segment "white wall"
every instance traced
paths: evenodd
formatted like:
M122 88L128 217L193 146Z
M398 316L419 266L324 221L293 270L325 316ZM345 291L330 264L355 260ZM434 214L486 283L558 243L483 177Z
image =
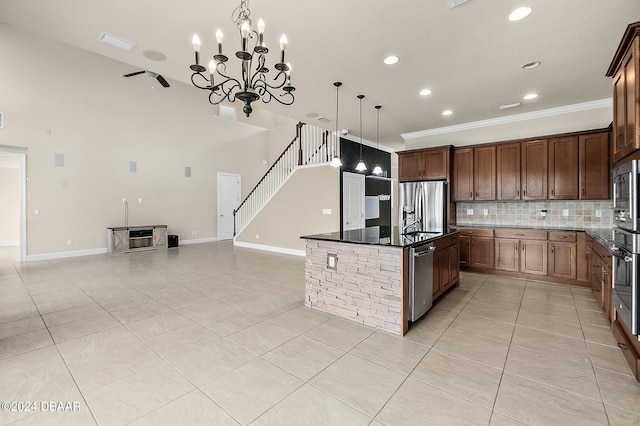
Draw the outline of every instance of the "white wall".
M241 173L243 197L269 167L261 163L274 143L266 129L213 118L214 109L206 100L205 94L190 86L173 81L166 90L144 75L125 79L121 75L133 71L130 66L5 25L0 25L0 50L3 56L0 71L1 108L5 115L5 127L0 130L0 145L25 148L27 157L27 203L28 255L35 255L104 248L106 244L106 227L124 225L122 197L129 198L130 224L167 224L171 233L179 234L182 240L193 238L190 231L198 230L197 239L215 239L217 231L216 214L216 172ZM54 167L55 153L64 154L64 167ZM138 173L128 173L129 160L137 161ZM192 167L192 178L184 178L184 166ZM281 143L285 146L296 133L292 125L291 136ZM40 216L33 215L34 209L40 209ZM284 120L273 118L280 126Z
M3 157L0 153L0 246L13 246L18 245L20 236L20 205L19 170L19 160L16 158Z

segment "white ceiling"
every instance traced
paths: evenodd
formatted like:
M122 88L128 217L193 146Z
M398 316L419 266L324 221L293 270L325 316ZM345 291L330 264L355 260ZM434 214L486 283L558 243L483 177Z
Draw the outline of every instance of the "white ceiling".
M584 128L606 127L611 120L611 80L604 76L627 24L640 20L640 0L474 0L449 10L445 0L327 0L311 2L296 0L250 0L253 22L262 17L266 23L266 43L271 49L269 64L276 62L279 36L284 32L288 38L287 60L293 65L292 84L297 87L295 104L289 108L274 104L254 104L254 110L263 109L331 129L335 129L335 80L344 82L340 92L340 127L359 137L357 94L367 95L363 101L363 138L376 141L376 105L382 105L380 143L397 150L406 147L416 147L452 143L456 145L562 132ZM173 84L190 84L190 66L194 60L190 37L197 32L202 40L203 63L215 50L214 31L219 27L225 32L225 51L237 51L239 39L229 17L239 0L192 0L188 2L160 0L111 0L107 1L71 0L1 0L0 20L4 23L38 33L131 65L131 70L150 69L161 74ZM131 53L96 40L103 30L138 44ZM514 23L506 20L510 12L523 4L534 8L529 18ZM156 62L145 56L145 51L159 51L168 59ZM391 53L400 57L399 64L387 66L381 60ZM522 101L521 108L499 111L497 106ZM534 70L522 70L522 64L539 60L543 64ZM541 94L536 100L526 101L521 98L530 91ZM308 116L311 112L330 119L326 124ZM425 98L417 94L424 87L434 92ZM449 108L454 114L445 118L440 113ZM545 114L551 112L569 112L567 116Z

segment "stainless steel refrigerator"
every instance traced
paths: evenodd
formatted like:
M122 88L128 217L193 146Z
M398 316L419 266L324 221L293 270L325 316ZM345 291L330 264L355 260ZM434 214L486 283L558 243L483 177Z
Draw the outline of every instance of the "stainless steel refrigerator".
M398 225L402 233L414 231L440 231L445 232L447 227L446 210L446 180L434 181L406 182L399 184L399 218Z

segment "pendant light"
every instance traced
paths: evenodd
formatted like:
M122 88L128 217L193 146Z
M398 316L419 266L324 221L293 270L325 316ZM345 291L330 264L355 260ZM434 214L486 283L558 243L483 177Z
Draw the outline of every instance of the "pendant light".
M362 134L362 99L366 96L364 95L358 95L357 97L359 100L359 109L360 113L359 117L360 129L360 159L356 167L356 171L358 171L362 172L367 170L367 167L364 162L362 158L362 143L363 145L362 139L363 141Z
M377 111L377 122L376 143L376 149L380 148L379 147L379 139L380 117L380 113L381 105L378 105L374 107ZM377 163L372 172L372 173L379 176L382 175L383 171L380 165L378 164Z
M336 106L335 135L336 141L333 147L334 155L330 163L331 166L336 167L340 167L343 165L341 160L337 154L339 147L340 140L339 133L338 121L339 113L339 87L343 84L340 82L335 82L333 83L336 88Z

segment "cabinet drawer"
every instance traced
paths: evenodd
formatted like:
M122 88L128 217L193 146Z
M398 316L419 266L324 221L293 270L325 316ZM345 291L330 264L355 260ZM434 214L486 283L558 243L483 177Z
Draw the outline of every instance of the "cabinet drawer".
M437 251L441 250L450 246L451 245L449 236L447 236L438 239L434 241L434 243L436 250Z
M516 230L495 229L494 232L496 238L516 239L537 240L547 240L547 231Z
M548 237L549 241L572 242L576 242L576 233L574 232L559 232L553 231L548 233Z
M621 350L634 376L637 381L640 374L639 370L640 361L640 357L633 346L626 334L616 319L612 324L612 330L615 338L618 343L618 346Z
M494 231L493 229L482 229L470 228L466 228L464 229L460 229L459 231L460 235L468 236L481 237L493 237Z

